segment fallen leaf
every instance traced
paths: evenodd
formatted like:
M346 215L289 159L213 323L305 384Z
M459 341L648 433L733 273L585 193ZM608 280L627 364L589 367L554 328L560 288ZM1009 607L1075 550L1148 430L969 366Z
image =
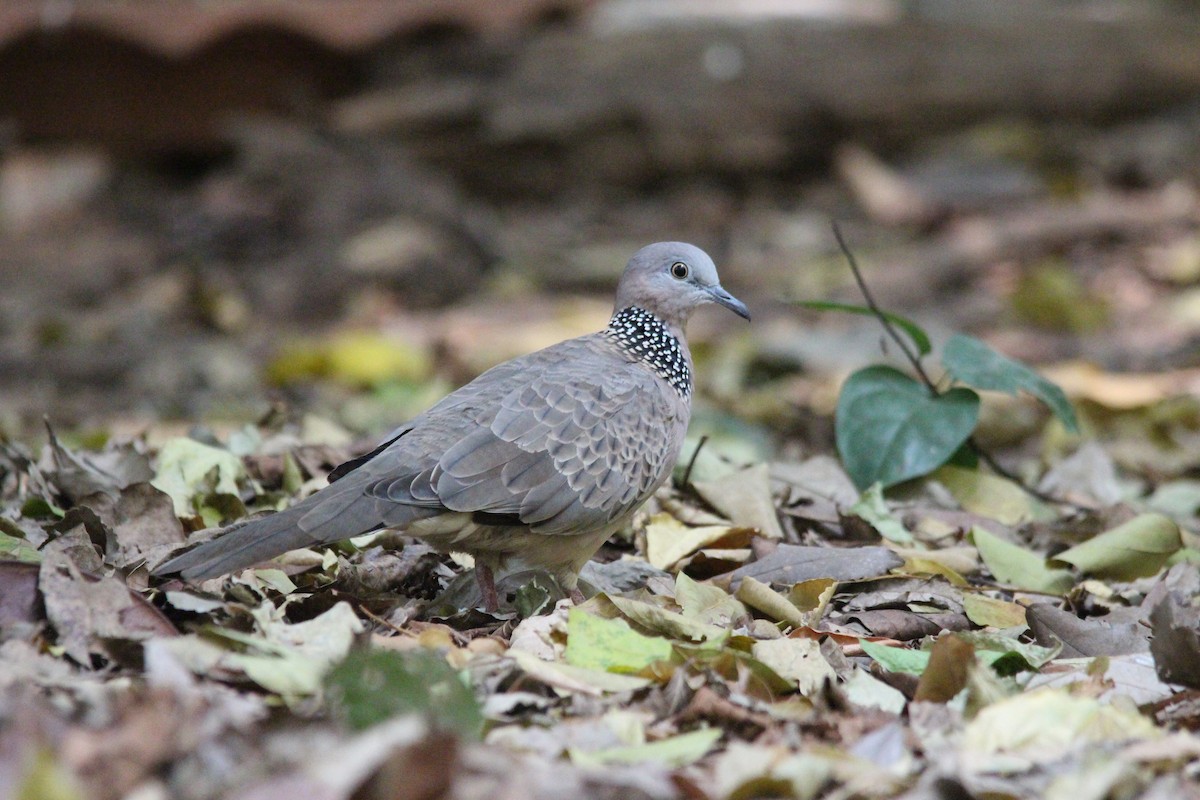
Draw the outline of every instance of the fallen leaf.
M1145 513L1054 556L1054 560L1069 563L1085 573L1117 580L1131 580L1154 575L1165 566L1169 557L1182 546L1179 526L1170 518L1158 513Z
M1048 566L1045 559L1026 549L1004 540L982 527L976 527L971 530L970 536L986 566L1000 583L1017 588L1053 594L1063 594L1073 586L1074 581L1070 572L1063 569L1054 569Z
M433 726L474 738L480 735L484 722L482 712L470 688L440 655L428 650L401 652L377 649L369 649L350 653L325 676L326 689L352 729L361 731L395 717L415 713L424 714Z
M1038 489L1042 492L1053 496L1085 503L1098 503L1103 506L1114 505L1124 499L1125 493L1120 483L1112 457L1096 441L1086 441L1072 454L1051 467L1038 483Z
M827 455L817 455L798 463L778 461L770 465L771 479L789 487L792 501L808 498L820 499L842 507L850 506L859 500L860 493L835 457Z
M110 442L101 453L77 453L64 446L47 423L48 441L47 449L54 468L46 471L56 486L68 499L74 502L88 495L99 492L115 496L122 489L134 483L148 481L152 475L148 458L130 443Z
M653 566L659 569L669 569L682 559L697 550L720 541L736 529L726 526L706 526L693 528L685 526L669 514L660 513L654 515L646 527L646 559Z
M1182 603L1171 593L1166 596L1153 610L1150 617L1153 636L1150 643L1150 651L1153 655L1159 676L1166 682L1180 684L1200 690L1200 613L1194 605Z
M761 535L771 539L783 539L783 532L779 523L776 505L770 489L769 468L765 463L725 475L716 480L693 483L694 488L710 505L736 525L755 529Z
M574 666L615 672L634 673L653 663L670 659L672 650L670 642L659 637L645 636L635 631L622 619L604 619L578 609L571 609L568 618L568 636L565 656L567 663Z
M35 564L41 560L41 554L35 546L27 539L23 530L11 520L0 517L0 558L9 559Z
M807 621L805 626L813 626L818 623L828 607L838 586L838 582L828 578L821 578L795 583L788 592L787 598L791 604L801 611Z
M929 662L929 652L889 646L874 643L866 639L860 639L860 645L864 652L889 672L893 672L914 675L920 675L925 669Z
M797 753L781 745L771 745L733 741L724 751L716 756L711 767L711 796L727 798L778 797L816 798L829 783L834 773L833 760L808 752Z
M113 650L106 640L143 641L153 637L176 636L178 632L162 613L117 578L94 575L80 569L69 553L67 543L58 538L46 546L39 574L39 589L44 600L47 618L58 634L59 642L78 664L90 665L93 651L113 659Z
M1052 668L1030 678L1027 690L1044 687L1055 688L1068 688L1075 694L1093 696L1102 702L1129 702L1141 706L1158 703L1178 694L1178 687L1164 682L1158 677L1153 657L1149 652L1107 657L1059 658L1054 660Z
M944 466L933 473L932 478L943 484L965 510L1010 526L1015 526L1037 520L1050 520L1056 518L1055 513L1015 483L1002 477L956 466Z
M688 618L682 614L676 613L642 601L620 596L610 596L609 600L625 616L643 628L676 640L691 643L703 643L708 646L720 646L728 637L730 633L727 629Z
M675 602L681 607L683 616L708 624L726 627L747 614L747 610L742 603L717 586L699 583L693 580L681 571L676 578L675 591Z
M142 482L130 485L121 490L115 502L107 495L95 495L84 499L81 503L93 509L104 523L111 529L114 546L108 549L105 557L112 563L122 568L160 561L169 551L186 542L186 535L177 515L172 498L149 483Z
M767 585L748 575L740 581L735 598L762 613L772 620L785 623L792 627L803 627L809 625L806 615L789 600Z
M1194 381L1194 374L1186 371L1157 373L1105 372L1093 364L1076 360L1045 370L1048 377L1060 386L1071 396L1090 400L1109 409L1130 410L1152 405L1180 392L1186 391L1190 381Z
M239 496L239 482L248 478L240 458L228 451L184 437L178 437L166 442L159 451L157 471L151 484L172 498L176 515L182 518L194 517L198 511L193 501L199 496L210 493Z
M42 605L38 590L39 564L16 561L0 561L0 640L6 638L4 634L12 626L18 624L34 624L44 617L41 613Z
M875 678L865 671L856 668L849 678L841 687L851 703L864 708L877 708L888 713L897 714L902 713L907 703L907 699L902 692Z
M267 603L255 610L254 615L263 634L257 635L231 629L210 627L204 632L209 638L207 647L203 641L180 644L176 654L181 657L189 668L202 675L215 671L238 671L262 687L281 696L286 702L294 703L319 691L324 677L332 667L346 656L355 638L364 627L347 602L341 601L316 618L289 625L281 616L282 612ZM240 652L222 645L222 641L241 647Z
M552 661L545 661L526 651L510 648L506 655L526 674L562 693L577 693L597 697L607 692L626 692L645 688L653 683L650 679L636 676L615 674L602 670L590 669Z
M981 630L954 632L954 637L973 645L982 662L991 666L1002 674L1011 674L1025 670L1036 670L1048 663L1060 653L1062 645L1056 644L1045 647L1036 644L1024 642L994 631Z
M722 582L729 581L734 589L745 576L773 585L788 586L811 579L826 578L844 582L882 575L903 564L903 560L885 547L862 547L842 548L820 547L780 544L767 556L738 569L721 578Z
M1150 644L1150 631L1137 622L1111 623L1102 617L1082 619L1049 603L1038 603L1029 607L1027 611L1029 626L1038 643L1047 646L1056 641L1062 644L1064 658L1120 655L1148 651Z
M869 523L880 536L897 544L904 545L913 543L913 536L899 519L889 509L883 495L882 486L876 483L863 492L861 499L849 509L849 513Z
M706 727L660 740L635 745L611 748L595 751L582 751L573 749L569 752L572 762L582 766L602 767L609 764L641 764L652 762L671 767L682 767L700 760L713 748L722 735L721 728Z
M973 623L982 627L1008 628L1026 625L1026 609L1018 604L974 593L964 593L963 598L964 612Z
M1037 763L1047 763L1058 759L1074 748L1110 742L1160 738L1163 734L1149 719L1136 712L1114 704L1104 704L1093 698L1073 696L1063 691L1048 689L1036 689L1004 699L983 708L967 726L962 738L964 749L977 754L1013 754Z
M794 684L802 695L811 696L823 686L826 680L836 681L836 673L822 654L819 642L806 638L784 638L755 642L751 648L751 655L786 680Z
M966 687L969 671L974 664L975 647L960 637L952 636L943 636L935 640L929 651L929 660L921 675L914 697L914 701L939 703L946 703Z

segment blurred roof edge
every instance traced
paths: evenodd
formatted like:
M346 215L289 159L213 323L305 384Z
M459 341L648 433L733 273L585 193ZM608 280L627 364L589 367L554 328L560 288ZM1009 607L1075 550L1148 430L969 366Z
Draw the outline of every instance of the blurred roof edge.
M9 0L0 5L0 48L19 38L32 35L51 35L75 28L91 28L132 41L167 56L183 57L244 29L265 27L286 29L305 35L331 48L354 50L368 47L386 38L431 27L450 26L483 34L512 32L537 21L571 14L594 4L594 0L408 0L163 0L152 2L125 2L118 0Z

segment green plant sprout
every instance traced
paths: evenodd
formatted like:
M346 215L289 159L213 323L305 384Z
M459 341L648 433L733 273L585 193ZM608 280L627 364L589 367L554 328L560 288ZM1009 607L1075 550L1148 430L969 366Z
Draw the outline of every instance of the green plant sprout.
M1072 434L1079 431L1076 415L1062 389L1021 363L1001 355L980 340L960 333L951 337L942 348L941 363L953 385L940 390L927 371L923 360L933 351L928 335L918 324L899 315L882 310L875 301L836 221L832 229L866 302L866 306L818 301L800 303L802 307L875 316L911 365L916 377L890 366L872 365L854 372L842 386L836 410L835 431L837 449L849 476L861 491L878 482L885 488L928 474L949 462L970 463L980 459L1004 478L1016 479L972 439L980 411L980 390L999 391L1014 395L1023 390L1044 403ZM1044 499L1039 493L1017 480L1028 491Z

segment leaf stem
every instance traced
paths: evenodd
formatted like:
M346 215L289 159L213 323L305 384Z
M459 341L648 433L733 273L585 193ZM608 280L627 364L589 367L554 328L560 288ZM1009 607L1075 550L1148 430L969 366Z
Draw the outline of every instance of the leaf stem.
M694 466L701 450L708 441L708 434L703 434L700 438L690 458L686 467L680 483L681 487L688 487L690 484L690 477Z
M921 379L932 397L941 396L939 391L924 369L919 356L913 351L909 342L901 336L876 302L865 281L856 259L845 240L838 221L833 220L831 224L835 238L844 257L868 306L890 337L895 341L914 370Z

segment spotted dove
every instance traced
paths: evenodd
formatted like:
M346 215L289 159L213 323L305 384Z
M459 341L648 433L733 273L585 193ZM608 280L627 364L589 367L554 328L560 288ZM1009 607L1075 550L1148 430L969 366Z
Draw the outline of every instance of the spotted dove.
M374 451L339 466L329 475L330 485L288 509L244 525L161 564L155 574L202 580L256 564L292 549L324 545L378 529L399 529L443 551L467 552L475 557L477 578L487 609L498 607L493 572L511 561L547 570L578 599L578 572L606 539L667 479L680 453L690 416L693 364L684 336L685 323L698 306L714 302L749 320L746 306L723 289L710 256L690 244L665 241L640 249L629 262L618 285L614 313L605 330L560 343L495 366L392 433Z

